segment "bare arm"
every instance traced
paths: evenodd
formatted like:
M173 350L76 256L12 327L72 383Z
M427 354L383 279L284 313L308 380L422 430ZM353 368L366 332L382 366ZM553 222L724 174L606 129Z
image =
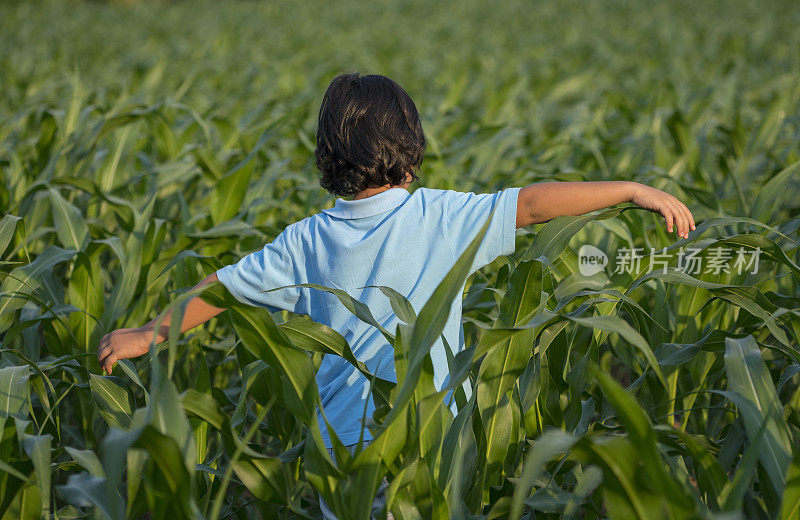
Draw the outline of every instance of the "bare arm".
M688 208L675 197L657 189L636 182L618 181L603 181L599 182L552 182L533 184L522 188L519 193L516 224L517 228L537 223L546 222L558 216L578 215L626 202L631 202L639 206L664 215L668 233L675 227L678 235L683 238L688 238L689 230L695 229L695 222Z
M156 318L143 326L138 328L119 329L105 335L100 341L98 353L98 363L105 373L110 374L114 365L118 360L140 356L147 353L155 332L157 344L164 341L168 338L171 314L170 310L161 317ZM185 332L205 322L219 314L225 309L212 306L205 302L198 296L194 296L187 302L181 325L181 332ZM201 281L193 289L218 281L216 272ZM160 319L161 323L156 332L156 327Z

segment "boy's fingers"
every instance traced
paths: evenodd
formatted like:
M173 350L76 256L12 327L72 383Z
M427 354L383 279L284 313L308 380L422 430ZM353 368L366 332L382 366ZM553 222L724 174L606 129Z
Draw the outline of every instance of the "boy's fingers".
M681 208L676 208L678 235L679 237L684 238L687 236L688 230L688 220Z
M686 217L688 226L690 230L694 230L696 227L694 219L692 214L688 207L684 203L680 202L680 207L682 211Z
M682 203L678 202L677 205L677 210L680 215L681 221L681 234L685 239L688 235L688 233L690 226L690 221L687 209Z
M676 235L680 236L682 224L680 219L680 215L676 208L672 207L671 212L673 220L674 227Z
M678 202L677 212L680 217L679 235L683 238L688 238L689 226L689 220L685 206Z
M685 234L685 238L689 239L688 238L688 235L691 229L691 217L687 209L683 209L684 218L686 225Z
M98 364L102 366L106 363L108 359L114 358L115 360L119 357L114 354L113 350L109 348L102 356L98 356Z
M696 228L695 222L693 216L691 212L687 207L686 209L688 216L691 230L695 230Z
M671 234L673 226L674 219L672 213L672 212L668 209L664 211L664 216L667 228L667 232Z

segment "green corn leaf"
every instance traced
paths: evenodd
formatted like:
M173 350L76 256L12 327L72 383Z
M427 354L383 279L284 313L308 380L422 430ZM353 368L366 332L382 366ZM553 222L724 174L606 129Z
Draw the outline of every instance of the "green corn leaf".
M620 438L590 440L584 437L573 447L573 453L582 459L601 468L603 472L603 483L598 490L602 492L605 506L608 508L609 516L613 518L629 518L639 520L667 519L671 518L668 505L662 494L656 492L647 485L645 479L638 479L640 458L637 448L628 440Z
M240 211L254 168L254 162L251 161L241 166L238 166L232 171L226 174L218 181L212 198L211 211L212 219L215 225L217 225L233 218Z
M65 449L72 459L76 462L93 476L95 477L104 478L105 474L102 464L96 454L90 450L81 450L71 447L65 447Z
M731 392L742 397L734 401L740 409L749 438L754 438L762 423L766 421L766 430L758 446L759 460L766 470L770 481L776 492L780 495L785 487L785 471L791 461L791 445L786 423L783 418L782 408L768 370L761 357L761 351L751 335L741 339L726 337L725 367Z
M7 418L12 417L22 420L27 419L29 406L29 387L28 382L30 371L29 366L11 366L9 367L0 368L0 424L4 424Z
M288 384L283 387L283 397L286 407L307 423L312 420L319 397L316 385L314 368L310 357L303 351L294 346L289 339L275 324L266 310L245 306L234 299L221 284L210 284L204 288L203 298L216 306L230 309L234 325L245 347L256 356L274 367L279 367Z
M678 241L666 247L667 251L690 246L697 243L702 248L708 247L708 244L714 244L713 240L700 241L699 239L706 230L717 227L732 226L736 224L746 224L771 231L788 238L774 227L752 218L744 217L714 217L703 221L697 224L695 230L690 230L688 240ZM761 236L759 235L739 235L742 236Z
M22 441L22 445L27 455L33 463L37 486L39 486L41 502L41 510L48 513L50 509L51 477L51 445L52 437L49 435L24 435Z
M105 289L102 279L95 274L101 270L100 258L104 248L95 243L91 243L84 252L80 252L76 256L68 287L69 301L83 312L70 315L70 324L81 343L82 352L90 352L96 350L102 332L100 319L103 314L105 306Z
M194 415L219 430L223 430L228 419L220 410L217 402L212 395L190 389L181 394L181 402L185 411Z
M544 258L553 263L561 255L574 235L580 231L586 224L594 220L601 220L616 217L624 211L635 208L629 207L628 208L612 209L600 213L577 216L568 216L558 217L546 223L537 234L533 242L521 259L525 261Z
M266 502L282 502L286 500L285 492L287 488L286 475L286 466L277 458L253 458L245 460L240 459L233 463L233 467L237 476L253 495Z
M139 376L133 363L128 359L122 359L117 362L117 366L143 391L146 403L149 403L149 393L147 389L142 382Z
M371 373L365 363L358 361L344 337L336 331L325 325L311 321L308 317L298 317L283 323L278 326L297 347L309 350L330 354L337 355L343 358L360 371L368 380L372 381L373 389L380 395L382 400L388 404L389 395L396 383L377 377Z
M8 214L0 220L0 256L4 253L15 234L19 223L23 218Z
M728 481L720 493L718 500L721 504L724 511L737 511L741 510L744 498L755 475L761 443L767 430L769 419L765 418L754 435L750 439L751 443L743 453L732 479ZM718 392L735 402L743 409L748 409L752 407L750 403L737 394L729 392Z
M182 403L172 381L167 379L158 361L152 363L152 386L150 394L150 405L148 409L151 415L151 424L158 432L171 438L182 451L185 464L188 472L193 471L196 462L194 440L189 422L184 412Z
M190 494L191 480L189 471L186 466L182 447L177 444L172 436L165 435L149 424L141 432L134 446L146 450L150 458L157 466L167 485L167 490L172 500L168 508L176 511L183 515L190 515L191 511L190 500ZM192 449L191 456L195 455Z
M0 285L0 333L6 330L11 326L13 313L23 306L26 300L26 295L34 292L40 285L42 278L58 264L69 260L75 256L76 252L62 249L51 245L35 258L30 264L14 269L5 277Z
M511 434L507 422L503 420L502 412L511 410L506 407L506 395L515 381L525 369L531 356L537 329L524 329L510 336L507 341L488 351L478 373L477 398L478 409L481 415L487 449L487 462L492 470L487 476L487 482L494 484L499 474L499 469L507 453ZM509 280L510 288L500 303L500 312L495 326L511 326L520 325L536 312L541 300L542 274L542 265L538 260L521 263L514 271Z
M127 502L125 512L126 517L129 518L139 505L136 499L138 491L143 487L148 487L144 481L145 473L145 464L149 458L148 453L141 449L131 448L127 450L125 459L126 465L126 475L127 483L126 487L127 495ZM122 501L116 492L112 494L118 504Z
M78 208L63 198L58 191L54 189L50 189L50 200L53 219L59 239L63 247L75 251L80 251L84 249L88 243L89 239L89 235L88 228L82 214Z
M415 322L417 318L416 312L407 298L392 288L387 286L366 286L378 288L386 296L390 299L390 304L395 314L399 319L407 324L411 324Z
M112 519L116 519L120 517L115 515L106 495L106 489L105 480L99 477L93 476L87 473L71 474L65 485L55 486L61 496L70 503L82 507L94 506L105 518Z
M800 160L788 166L776 174L759 188L751 213L755 218L763 220L769 220L772 216L774 206L780 204L786 194L792 193L791 187L791 183L796 181L798 169L800 171Z
M603 474L601 469L595 466L588 466L583 469L578 477L577 483L573 491L572 495L568 500L563 514L568 517L576 512L581 504L594 492L603 481Z
M670 507L675 515L682 514L688 514L692 505L685 490L681 489L677 481L667 472L658 448L655 431L647 416L634 398L606 373L598 370L595 374L598 383L625 426L630 439L640 452L643 463L649 479L655 489L665 494L669 501Z
M139 281L142 257L142 239L140 233L132 233L124 245L116 236L108 239L98 240L98 242L107 244L117 257L120 267L117 280L112 290L111 295L106 305L102 320L106 328L123 315L133 296Z
M127 428L130 426L133 413L129 395L126 387L118 378L111 376L100 376L91 374L89 383L91 388L93 398L101 414L109 426L120 428Z
M387 331L374 317L367 305L353 297L345 291L340 289L332 288L317 284L312 284L300 284L273 289L264 292L269 292L280 289L290 287L300 287L318 290L332 294L338 298L348 311L365 323L374 327L379 330L390 343L394 343L394 336Z
M652 349L645 339L634 329L626 322L620 318L609 316L576 317L567 315L568 319L582 326L611 333L617 333L629 343L635 346L644 356L648 363L664 386L667 386L660 366Z
M788 520L800 517L800 451L796 451L788 470L786 478L786 484L782 495L781 510L779 518L782 520Z
M713 507L720 508L718 500L728 482L728 477L717 461L713 452L707 442L707 438L703 434L692 435L671 427L655 426L656 430L666 432L679 438L683 443L692 457L699 490L705 493Z
M531 441L531 447L526 456L521 476L517 480L508 518L512 520L519 520L523 511L523 504L530 495L533 484L543 473L547 464L555 457L568 451L578 440L571 435L557 430L552 430L545 433L535 441Z

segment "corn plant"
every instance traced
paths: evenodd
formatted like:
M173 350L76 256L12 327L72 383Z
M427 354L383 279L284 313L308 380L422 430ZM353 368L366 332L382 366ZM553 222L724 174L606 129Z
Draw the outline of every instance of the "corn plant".
M800 303L798 252L800 163L798 7L792 3L757 4L598 2L485 3L469 0L447 8L425 2L249 3L14 3L0 7L0 445L0 519L66 518L131 519L320 519L320 497L343 519L367 519L379 483L387 481L385 512L396 518L791 519L800 517ZM632 179L666 189L687 201L699 224L686 241L675 241L655 215L627 205L518 230L516 253L471 274L468 267L481 233L421 309L387 286L380 288L403 323L382 333L395 351L395 381L380 379L358 360L341 334L303 316L243 306L217 285L200 291L203 298L231 309L182 337L173 327L166 342L138 359L121 361L110 376L101 375L95 357L99 338L117 328L139 326L169 307L179 316L197 280L273 239L286 226L334 202L317 184L313 157L316 116L324 88L336 72L353 69L389 75L405 86L420 108L429 144L420 182L431 187L486 192L540 181ZM368 378L376 411L364 420L375 441L350 455L333 434L334 458L322 445L315 374L324 356L341 356ZM440 335L446 308L463 298L464 349L449 344L447 386L435 388L429 350ZM310 289L330 292L361 321L378 326L368 307L334 286ZM583 250L586 244L610 256L609 265L586 275ZM744 270L720 262L725 251L760 261ZM640 258L622 270L621 250L639 250ZM718 266L714 271L691 272L690 260Z

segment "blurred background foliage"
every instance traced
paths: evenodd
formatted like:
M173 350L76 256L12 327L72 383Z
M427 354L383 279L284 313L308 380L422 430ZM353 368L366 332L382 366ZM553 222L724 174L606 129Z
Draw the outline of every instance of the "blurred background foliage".
M394 518L796 518L800 501L799 362L800 93L800 8L796 2L476 1L457 2L56 2L3 2L0 13L0 518L318 518L320 492L343 518L367 518L373 490L385 475L391 483L388 499ZM465 283L466 351L452 359L451 371L473 388L474 400L457 393L454 418L429 383L424 330L435 330L436 308L419 309L396 338L400 384L380 383L374 388L392 412L372 418L381 440L357 457L330 461L307 426L314 400L313 373L323 355L349 355L340 337L301 318L238 308L181 338L174 336L159 355L121 363L112 377L100 376L94 357L100 336L116 328L139 326L170 305L205 275L272 240L287 225L334 203L319 186L313 163L316 116L325 87L336 74L354 70L388 75L406 88L420 109L429 144L420 185L481 193L538 181L632 179L665 189L687 202L699 224L689 241L705 253L716 247L762 251L759 272L686 275L676 272L588 277L578 274L576 251L584 243L610 253L622 247L680 248L656 216L636 209L561 220L519 231L517 254L488 266ZM464 276L455 273L436 295L460 290Z

